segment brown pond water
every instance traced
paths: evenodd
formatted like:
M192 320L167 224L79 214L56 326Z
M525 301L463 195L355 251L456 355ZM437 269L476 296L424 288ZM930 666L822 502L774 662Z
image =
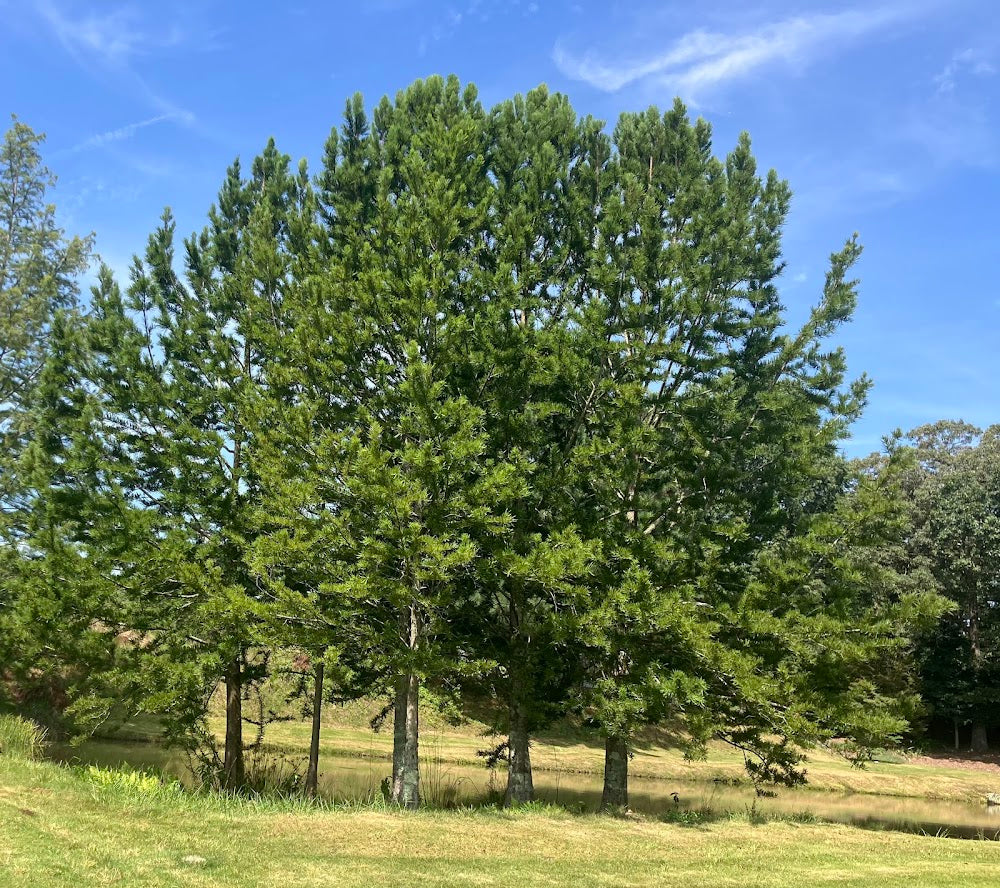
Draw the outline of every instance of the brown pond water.
M807 815L824 820L964 837L1000 838L1000 808L966 802L801 789L777 789L775 797L755 799L759 814ZM635 811L656 817L679 809L708 812L719 816L750 811L755 800L752 787L697 780L630 778L630 805ZM77 763L152 769L188 782L191 776L185 756L154 743L90 741L75 749L57 748L54 752L56 758ZM492 790L502 791L507 776L500 768L492 775L486 768L430 761L421 763L421 789L425 801L438 807L483 802ZM379 797L381 781L390 775L389 761L328 755L320 760L319 794L335 801L361 801ZM538 799L585 811L596 811L601 801L601 775L536 770L533 776Z

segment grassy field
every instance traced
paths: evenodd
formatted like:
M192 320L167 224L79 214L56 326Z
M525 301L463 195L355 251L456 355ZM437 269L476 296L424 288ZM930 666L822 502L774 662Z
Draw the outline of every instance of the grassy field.
M753 824L743 817L694 827L639 820L615 820L554 810L422 812L319 809L300 804L256 802L175 793L151 780L135 782L109 771L92 773L0 755L0 884L20 888L87 888L91 886L220 886L302 888L325 886L553 886L810 886L996 886L1000 869L1000 844L871 831L839 825L780 822Z
M929 767L925 764L874 762L859 770L834 752L819 748L808 751L807 774L811 789L946 800L981 800L987 793L999 791L1000 775L981 770L950 766ZM722 743L711 743L706 760L686 760L674 737L661 731L651 732L639 741L629 768L631 776L681 780L711 779L742 780L745 776L741 754ZM392 747L391 723L375 734L368 723L377 706L362 702L342 707L326 707L320 752L324 756L343 755L390 760ZM532 764L537 770L601 774L604 762L603 740L596 734L572 725L563 725L535 737L532 746ZM476 722L457 726L446 723L430 708L421 713L421 759L449 764L482 765L476 751L495 745L502 738L491 735L486 725ZM274 723L267 728L267 747L302 758L308 751L310 725L302 720ZM155 726L147 723L126 725L120 735L138 739L155 739ZM225 726L221 718L213 720L220 739Z

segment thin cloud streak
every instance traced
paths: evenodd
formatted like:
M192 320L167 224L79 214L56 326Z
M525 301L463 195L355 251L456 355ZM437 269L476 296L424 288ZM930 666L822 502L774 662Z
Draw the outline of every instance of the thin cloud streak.
M74 152L129 138L140 128L171 119L183 126L196 127L197 122L194 114L159 93L135 69L134 63L139 57L180 47L188 42L182 29L175 25L162 28L158 33L149 27L145 27L133 8L120 7L102 14L89 13L78 18L66 13L62 6L51 0L41 0L37 6L38 12L55 39L78 65L89 73L102 78L110 77L147 103L157 116L107 133L94 136L68 150Z
M757 69L771 63L807 65L821 53L881 31L890 25L914 17L924 9L923 3L799 16L768 24L746 33L724 34L700 29L687 33L664 51L641 62L603 60L590 51L577 55L558 42L553 51L553 61L564 75L587 83L603 91L614 92L636 82L653 78L683 93L692 93L745 77Z
M184 119L179 114L163 114L91 136L65 151L66 155L102 147L111 143L130 139L140 130L164 122Z

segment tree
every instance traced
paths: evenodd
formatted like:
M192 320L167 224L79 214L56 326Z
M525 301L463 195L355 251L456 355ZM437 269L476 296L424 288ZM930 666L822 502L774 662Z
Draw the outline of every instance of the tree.
M4 435L5 450L9 456L19 434L17 416L28 404L45 360L46 346L56 311L74 307L78 294L77 277L87 268L93 238L67 237L56 223L54 205L46 202L47 191L55 185L55 178L42 163L39 148L44 139L14 117L13 125L5 134L0 150L0 317L4 318L0 331L0 428Z
M916 428L905 437L913 446L917 463L909 478L914 525L909 555L927 562L934 582L954 608L933 631L926 634L921 649L921 669L925 699L935 714L953 719L957 735L959 724L972 723L971 747L975 753L989 750L988 723L993 720L1000 694L1000 674L997 670L1000 635L997 610L1000 599L1000 429L996 425L984 431L963 422L940 422Z
M762 777L798 780L791 742L808 743L830 731L861 732L846 716L848 698L874 700L876 694L863 681L811 697L810 708L790 713L785 672L803 682L822 665L805 657L796 636L822 623L848 647L854 632L867 639L842 657L860 671L905 641L913 601L886 590L888 575L844 573L847 564L861 564L887 526L876 498L865 501L864 520L835 566L807 554L830 530L829 517L847 508L855 483L836 447L863 403L866 381L846 383L844 354L823 343L853 312L856 284L846 276L861 250L853 239L833 257L821 301L800 331L785 333L777 284L781 271L781 231L789 205L790 189L773 171L761 179L746 135L722 162L711 155L711 131L704 121L690 122L680 102L662 116L656 109L622 116L614 133L615 154L600 204L598 246L585 283L593 288L588 311L580 316L595 357L580 391L579 436L591 443L578 449L578 496L567 506L589 535L605 541L586 617L583 654L589 671L582 711L606 733L605 807L627 806L627 766L632 735L642 725L668 718L685 726L694 747L713 734L739 746ZM789 577L800 563L802 588L779 580L774 552L781 551ZM879 613L884 632L882 648L861 629ZM900 721L883 718L881 728L898 730Z
M86 412L76 394L59 392L60 381L69 387L75 385L79 342L78 277L89 263L92 238L66 237L56 222L56 208L46 200L56 178L42 164L40 149L43 137L15 119L0 144L0 559L3 573L0 590L0 676L18 699L38 694L47 698L45 719L65 703L66 685L72 684L75 656L62 657L50 646L61 632L79 642L78 653L87 645L86 621L74 612L67 578L78 575L55 562L79 556L67 535L55 488L75 484L73 460L65 461L63 451L70 448Z
M60 310L53 319L46 345L46 355L22 426L30 432L24 450L12 468L18 494L8 500L5 544L0 549L0 585L9 597L0 613L3 637L4 677L19 709L59 730L101 718L91 701L109 694L103 680L113 667L117 647L115 634L95 616L103 612L114 591L88 552L92 529L100 520L101 503L91 493L99 484L100 451L96 405L83 380L89 360L84 323L77 313Z
M343 132L331 135L318 185L323 225L314 238L321 263L289 297L297 320L286 375L292 396L285 399L283 429L261 461L283 526L258 546L261 567L283 598L303 598L325 634L322 645L345 654L341 662L348 672L366 674L374 687L391 691L394 715L393 800L411 808L419 804L419 701L421 684L455 668L445 616L475 554L470 535L495 526L494 489L501 480L484 450L481 414L455 382L456 368L463 365L469 324L461 309L469 279L476 274L473 251L483 220L482 112L473 89L461 90L456 79L429 78L378 104L370 128L358 96L348 103Z
M118 494L119 526L113 573L128 589L126 606L116 622L142 639L136 647L135 691L144 707L163 714L170 739L205 752L221 772L222 785L237 790L244 783L243 700L249 688L266 676L269 652L256 633L263 606L246 558L259 498L259 481L253 470L250 407L254 390L267 382L274 326L281 323L280 302L287 275L286 245L291 235L288 218L296 199L297 181L272 141L254 162L250 179L243 179L238 161L230 168L206 230L186 241L184 278L174 272L174 222L168 211L148 243L144 259L134 260L131 286L123 295L106 270L94 294L93 344L100 363L94 381L101 398L111 486ZM226 732L221 762L204 721L207 703L221 679L225 686Z

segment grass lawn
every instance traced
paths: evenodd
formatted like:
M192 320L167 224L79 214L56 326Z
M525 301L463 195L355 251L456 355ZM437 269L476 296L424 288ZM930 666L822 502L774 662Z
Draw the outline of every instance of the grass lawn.
M1000 775L969 768L874 762L859 770L835 753L819 748L808 751L807 773L811 789L949 800L981 800L987 793L999 791ZM638 743L630 767L631 776L670 779L745 779L743 760L738 752L723 743L711 743L707 760L692 761L685 759L674 738L664 731L652 731ZM390 761L392 748L391 722L376 734L369 728L369 719L379 706L361 701L345 707L326 707L321 744L322 755L352 755ZM544 732L533 739L531 754L533 767L539 770L600 774L604 764L603 741L596 732L568 725ZM494 745L503 738L488 734L486 726L477 722L456 726L444 722L428 707L421 714L421 756L423 760L482 766L477 751ZM310 723L298 720L274 723L267 728L267 747L304 757L309 747ZM224 721L218 716L212 724L221 739L224 732ZM137 736L152 736L150 726L138 726Z
M835 753L818 747L806 752L809 789L959 801L980 801L986 794L1000 791L1000 774L966 766L871 762L860 770ZM631 776L677 780L746 779L741 754L721 742L710 743L707 760L687 761L676 743L677 738L662 730L654 730L638 742L630 767ZM368 722L379 706L367 700L345 706L326 706L320 754L390 760L392 748L391 722L375 734ZM534 769L572 773L602 774L604 762L603 739L595 732L573 725L562 725L533 737L531 753ZM494 745L503 738L490 734L485 724L472 722L457 726L447 723L429 706L421 712L421 760L482 767L477 751ZM311 724L305 720L295 720L268 725L265 745L270 749L304 759L308 751ZM150 741L158 739L157 723L150 719L126 724L115 733L120 739ZM224 720L217 714L211 721L220 741L224 733Z
M0 885L12 888L86 888L92 886L219 886L303 888L322 886L554 886L810 886L996 886L1000 880L1000 844L872 831L838 825L777 822L755 825L744 819L726 820L697 827L572 815L555 810L399 813L390 811L315 809L296 804L244 802L103 783L85 774L48 763L33 763L0 756Z

